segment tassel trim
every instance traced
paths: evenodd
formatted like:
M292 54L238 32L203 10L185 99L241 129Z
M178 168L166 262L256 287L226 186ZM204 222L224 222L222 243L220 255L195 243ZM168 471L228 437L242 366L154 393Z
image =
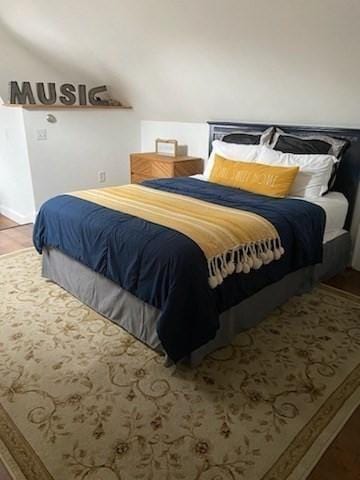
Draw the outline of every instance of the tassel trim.
M229 250L223 254L218 255L208 260L209 280L209 284L212 289L222 284L225 278L234 273L249 273L251 269L258 270L262 265L266 265L275 260L279 260L284 253L280 238L264 240L241 245Z

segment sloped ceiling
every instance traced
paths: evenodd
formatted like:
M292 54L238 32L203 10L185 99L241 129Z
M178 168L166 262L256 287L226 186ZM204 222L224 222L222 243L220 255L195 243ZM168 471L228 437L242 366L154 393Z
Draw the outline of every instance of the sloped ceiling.
M156 120L201 121L216 119L287 122L317 124L359 125L360 85L360 57L358 51L360 40L360 0L102 0L62 0L57 2L46 0L0 0L0 52L1 58L0 95L6 96L8 80L69 81L111 85L114 96L133 105L140 118Z

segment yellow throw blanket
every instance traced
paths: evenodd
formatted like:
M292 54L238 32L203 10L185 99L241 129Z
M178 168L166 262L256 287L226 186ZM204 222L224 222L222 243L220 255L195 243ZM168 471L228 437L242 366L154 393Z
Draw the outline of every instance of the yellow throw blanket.
M212 289L221 284L228 275L241 272L248 273L251 268L258 269L263 265L280 258L284 251L282 247L278 232L270 222L257 214L218 205L182 195L165 192L139 185L132 184L122 186L76 192L71 195L117 211L123 212L140 218L175 230L185 235L191 239L200 247L207 259L209 272L209 283Z

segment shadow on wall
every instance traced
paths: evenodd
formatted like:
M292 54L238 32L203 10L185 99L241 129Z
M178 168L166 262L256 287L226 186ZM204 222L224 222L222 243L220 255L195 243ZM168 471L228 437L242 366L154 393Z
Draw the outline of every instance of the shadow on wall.
M79 64L74 61L70 61L67 59L53 56L51 52L51 44L46 45L42 48L35 44L30 38L25 38L20 32L15 31L0 19L0 43L2 47L2 68L0 74L0 96L6 101L8 97L8 83L12 80L46 81L63 80L78 82L97 82L84 68L79 68ZM71 72L71 78L68 78L69 72Z

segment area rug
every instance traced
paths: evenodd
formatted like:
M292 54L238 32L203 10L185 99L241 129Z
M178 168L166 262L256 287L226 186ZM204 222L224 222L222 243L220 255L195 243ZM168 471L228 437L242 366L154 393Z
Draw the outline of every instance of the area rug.
M40 256L31 249L0 258L0 457L16 479L37 480L129 480L136 479L173 480L227 480L231 479L262 480L304 479L327 446L360 402L360 298L321 285L311 293L293 299L277 310L259 326L238 336L233 344L208 356L198 368L166 368L161 357L121 329L88 308L57 286L40 278Z

